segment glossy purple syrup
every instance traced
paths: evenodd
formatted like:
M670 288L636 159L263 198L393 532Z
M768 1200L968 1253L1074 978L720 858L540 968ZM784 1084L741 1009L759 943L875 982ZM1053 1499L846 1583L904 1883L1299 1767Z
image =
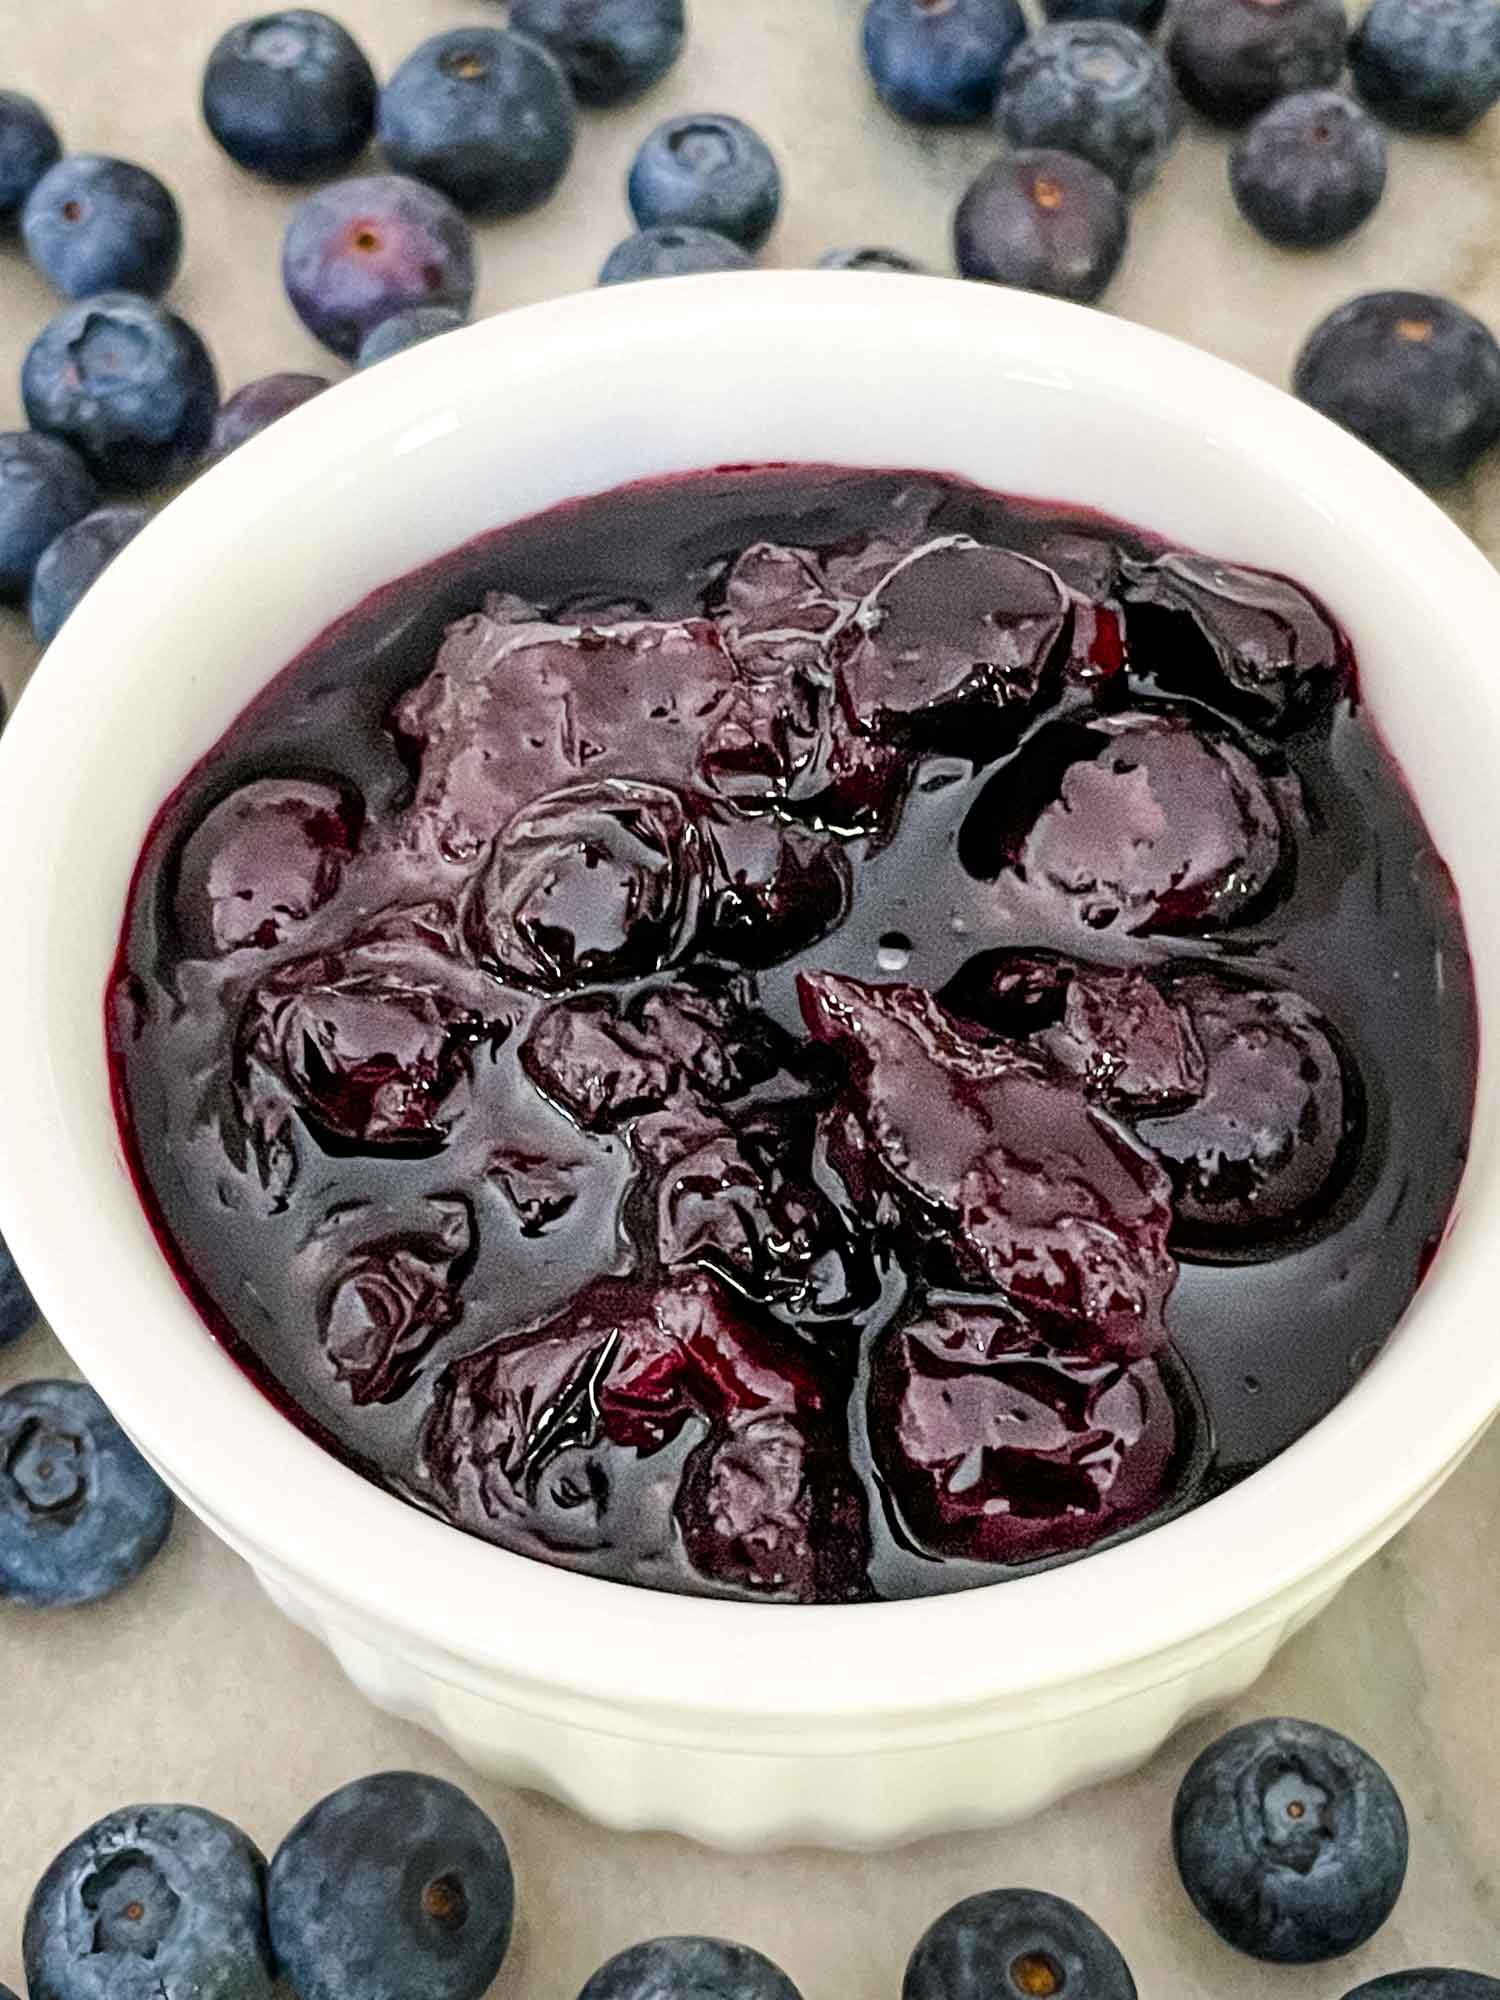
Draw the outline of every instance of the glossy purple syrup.
M416 1505L521 1552L626 1582L786 1601L846 1601L968 1587L1077 1554L1205 1499L1269 1460L1335 1404L1396 1323L1440 1239L1465 1157L1477 1055L1473 991L1453 887L1358 696L1347 644L1319 605L1287 581L1175 551L1137 530L924 475L778 467L725 469L595 497L499 531L370 598L278 676L164 806L140 860L108 1006L115 1098L144 1206L197 1309L266 1393L324 1445Z

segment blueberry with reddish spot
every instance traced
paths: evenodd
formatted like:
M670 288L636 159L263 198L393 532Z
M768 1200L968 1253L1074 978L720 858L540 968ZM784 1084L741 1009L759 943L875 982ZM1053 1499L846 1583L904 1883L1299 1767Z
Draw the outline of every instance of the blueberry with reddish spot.
M698 114L668 119L648 135L638 151L628 176L628 198L636 221L643 230L664 226L710 229L754 252L767 240L780 208L781 180L773 154L759 135L741 120L723 114Z
M863 23L863 57L877 93L889 110L914 122L943 124L976 122L990 115L1005 66L1026 35L1026 22L1017 0L869 0Z
M1349 28L1342 0L1183 0L1173 20L1166 51L1179 87L1190 104L1204 115L1226 124L1241 124L1281 96L1335 85L1345 66Z
M1500 8L1491 0L1374 0L1351 40L1350 61L1354 82L1361 96L1386 122L1407 130L1456 134L1467 130L1500 99Z
M1024 149L1001 155L977 177L960 203L954 219L955 258L961 275L1091 304L1100 297L1117 271L1126 247L1129 223L1126 202L1113 182L1092 163L1062 151Z
M63 296L74 299L109 290L126 290L157 298L169 288L180 264L183 236L179 207L165 184L152 172L130 162L101 155L79 154L63 158L34 187L22 213L22 236L31 261Z
M18 1340L36 1321L38 1314L35 1302L4 1239L0 1237L0 1349Z
M678 60L686 34L685 0L511 0L510 25L514 30L546 45L561 63L580 102L593 107L613 106L634 100L659 81Z
M618 243L602 265L597 283L604 285L675 276L751 269L753 261L749 254L738 244L712 230L684 225L664 225L642 230Z
M209 56L202 88L202 112L212 135L237 164L277 183L296 184L343 171L355 162L368 144L375 126L377 87L374 72L359 45L340 23L316 10L293 8L254 17L229 28Z
M61 142L49 119L34 100L20 92L0 89L0 229L16 221L31 190L62 155Z
M884 247L872 246L833 247L817 259L817 269L851 270L906 274L919 273L923 267L903 253Z
M364 338L385 319L412 306L446 305L468 314L476 276L472 233L458 209L439 191L402 175L375 175L337 182L310 196L293 215L284 237L282 273L291 303L310 332L335 352L352 360Z
M219 460L287 414L331 386L327 377L311 373L277 372L245 384L224 402L215 418L210 447L211 459Z
M1111 20L1047 24L1022 44L1008 66L996 102L996 120L1001 134L1012 147L1054 149L1079 155L1105 172L1126 195L1138 195L1151 183L1179 137L1183 109L1161 56L1140 34Z
M363 369L460 327L466 323L466 315L452 306L411 307L380 323L362 340L356 359L356 368Z
M59 534L90 511L98 501L98 491L86 465L69 443L37 432L0 432L0 601L23 600L40 556Z
M1368 219L1380 202L1387 176L1385 137L1372 117L1339 91L1319 90L1295 93L1276 102L1256 117L1232 150L1229 166L1232 192L1242 214L1270 241L1289 248L1322 248L1342 239Z
M577 2000L801 2000L798 1991L780 1967L749 1947L707 1937L670 1936L639 1943L612 1957L585 1984Z
M902 2000L1029 2000L1038 1995L1078 1996L1078 2000L1136 2000L1137 1988L1123 1957L1107 1934L1075 1905L1042 1891L1003 1889L973 1895L951 1908L928 1929L911 1956L903 1981Z
M44 552L33 577L27 610L33 634L41 646L49 646L84 595L124 547L140 532L150 518L147 508L133 504L119 504L94 511L64 531Z

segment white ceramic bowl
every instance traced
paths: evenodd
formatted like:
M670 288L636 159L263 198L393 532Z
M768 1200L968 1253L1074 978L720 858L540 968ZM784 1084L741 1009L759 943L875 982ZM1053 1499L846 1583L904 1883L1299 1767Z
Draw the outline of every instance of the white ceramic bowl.
M294 414L191 487L119 560L67 625L1 741L0 1221L59 1336L185 1501L252 1563L285 1611L323 1636L371 1697L438 1730L475 1763L622 1826L673 1828L722 1844L877 1843L1018 1815L1145 1756L1190 1712L1235 1694L1451 1471L1500 1403L1500 1135L1494 1067L1484 1059L1471 1159L1449 1241L1389 1348L1329 1418L1261 1473L1183 1519L1083 1563L974 1593L869 1607L792 1609L665 1597L548 1569L464 1537L367 1484L280 1418L211 1340L177 1286L139 1209L117 1142L107 1083L101 1006L133 863L158 804L274 671L362 596L486 528L628 479L728 463L809 460L951 471L1004 490L1096 506L1214 553L1289 572L1320 593L1353 634L1367 691L1463 895L1485 1029L1499 1023L1500 578L1434 506L1364 449L1282 394L1206 356L1119 320L1017 294L933 280L807 272L639 284L514 312L387 363Z

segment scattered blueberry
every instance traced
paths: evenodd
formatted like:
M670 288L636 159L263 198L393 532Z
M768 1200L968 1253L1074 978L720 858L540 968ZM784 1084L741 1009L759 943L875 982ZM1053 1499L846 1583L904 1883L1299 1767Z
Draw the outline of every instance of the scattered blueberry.
M215 417L209 455L217 461L330 386L328 378L311 373L281 372L258 378L243 386L225 401Z
M344 26L324 14L310 9L290 9L254 17L229 29L216 44L206 66L202 91L202 113L211 132L225 152L242 167L277 182L294 184L345 171L364 152L374 131L377 97L376 77L366 57Z
M200 337L184 320L149 299L127 292L106 292L66 307L51 320L29 349L22 367L22 395L31 425L73 443L102 482L136 491L175 480L193 468L209 442L219 398L214 363Z
M1063 1899L1038 1891L1011 1889L976 1894L958 1903L935 1922L919 1942L907 1966L901 2000L1022 2000L1035 1995L1077 1995L1079 2000L1136 2000L1137 1989L1126 1963L1111 1939L1080 1909Z
M400 175L379 175L338 181L308 197L292 216L283 244L283 279L292 304L308 329L334 352L352 360L365 336L380 322L411 306L449 305L467 313L474 289L474 245L469 227L453 204L437 190Z
M1182 0L1172 24L1166 51L1180 89L1190 104L1207 117L1229 124L1242 123L1281 96L1336 84L1345 66L1349 30L1342 0Z
M968 123L990 116L1004 69L1026 34L1026 22L1017 0L870 0L864 17L863 44L866 65L880 100L897 115L921 123Z
M1127 196L1140 193L1151 183L1181 131L1182 108L1162 58L1139 33L1111 21L1064 23L1043 27L1021 46L1009 65L997 101L997 121L1003 136L1015 147L1056 149L1081 155L1109 175Z
M1355 88L1388 123L1409 130L1456 134L1465 131L1500 98L1500 8L1491 0L1375 0L1351 39L1350 59Z
M1123 257L1129 228L1126 201L1109 177L1078 156L1057 151L1023 149L1000 156L976 178L958 206L954 223L955 258L961 275L1087 303L1096 300L1108 286Z
M170 1492L134 1448L95 1392L85 1384L71 1381L34 1381L19 1385L0 1397L0 1599L33 1606L79 1605L104 1597L131 1581L159 1551L171 1526L174 1504Z
M32 432L0 432L0 601L23 601L36 565L45 549L62 531L91 510L99 498L92 476L77 453L62 440Z
M686 34L685 0L511 0L509 21L512 29L546 45L563 65L579 101L593 107L615 106L637 98L663 77L678 59Z
M639 1943L610 1958L585 1984L577 2000L801 2000L797 1989L779 1968L758 1952L741 1945L706 1937L670 1936Z
M132 163L101 155L67 155L36 184L21 215L23 239L32 262L64 297L76 299L107 290L128 290L154 297L166 292L176 274L182 253L182 224L175 198L155 174Z
M148 523L149 512L136 504L120 504L99 509L72 525L50 544L36 566L29 598L29 617L34 637L41 646L48 646L89 588L125 545Z
M1275 1717L1234 1728L1200 1755L1181 1782L1173 1813L1173 1847L1184 1886L1199 1912L1228 1944L1258 1959L1278 1963L1314 1963L1344 1955L1372 1937L1394 1909L1406 1872L1408 1841L1405 1813L1388 1776L1366 1752L1335 1731L1307 1722Z
M1439 1968L1423 1968L1389 1974L1361 1985L1344 1996L1344 2000L1500 2000L1500 1979L1467 1971Z
M601 268L598 281L600 285L699 273L752 269L752 259L741 246L712 230L687 226L660 226L639 231L616 245Z
M1272 242L1291 248L1322 248L1343 238L1365 221L1379 204L1386 182L1386 144L1379 125L1360 107L1338 91L1316 89L1281 98L1257 116L1237 142L1228 163L1232 190L1242 214Z
M762 246L776 221L781 197L780 174L769 148L749 126L729 115L701 114L668 119L649 134L638 151L628 176L628 197L639 227L682 226L713 230L752 251Z
M4 1239L0 1237L0 1348L12 1344L35 1323L38 1316L37 1307Z
M1439 487L1460 479L1500 436L1500 346L1482 322L1451 301L1426 293L1390 291L1361 295L1333 312L1315 328L1296 361L1292 384L1298 396L1358 436L1424 486Z
M392 316L372 329L361 343L356 359L356 366L362 369L466 324L466 315L451 307L433 306L409 308Z
M907 274L921 273L923 266L899 252L879 246L850 246L829 249L817 261L817 269L852 270Z
M1165 0L1043 0L1043 10L1048 20L1063 21L1094 19L1111 20L1131 28L1144 35L1150 34L1159 24L1165 11Z
M271 2000L274 1982L264 1912L265 1858L240 1829L206 1809L182 1804L143 1804L115 1810L86 1829L57 1854L32 1895L25 1920L23 1953L30 2000Z
M505 1842L491 1820L457 1786L413 1772L388 1772L350 1783L311 1808L287 1835L271 1862L267 1897L272 1944L278 1970L304 2000L480 2000L501 1966L510 1940L514 1901L513 1877Z
M48 118L36 102L18 91L0 90L0 228L15 222L32 188L61 156L61 141Z

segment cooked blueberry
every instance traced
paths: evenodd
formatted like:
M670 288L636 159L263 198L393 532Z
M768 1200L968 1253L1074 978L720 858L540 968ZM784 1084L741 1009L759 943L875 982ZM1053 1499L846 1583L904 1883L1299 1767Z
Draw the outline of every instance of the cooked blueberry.
M955 258L961 275L1087 303L1096 300L1109 285L1124 255L1128 232L1128 212L1124 198L1109 177L1083 158L1057 151L1020 149L1000 156L981 172L960 202L954 221Z
M586 1982L577 2000L800 2000L800 1995L786 1975L767 1958L745 1946L704 1937L664 1937L635 1945L613 1957Z
M209 57L202 88L202 113L214 138L240 166L274 181L294 184L341 172L353 164L368 145L375 125L377 87L374 72L358 44L338 21L311 9L289 9L254 17L232 27L220 38Z
M678 275L750 269L753 263L749 254L738 244L710 229L679 225L663 225L639 231L616 245L601 268L598 281L602 285Z
M1173 19L1167 47L1168 57L1184 98L1204 115L1225 123L1242 123L1282 96L1335 85L1345 66L1348 26L1342 0L1183 0Z
M258 1849L238 1828L210 1811L191 1805L147 1804L122 1808L93 1823L56 1856L33 1894L26 1914L23 1951L31 2000L271 2000L274 1983L264 1909L265 1861Z
M1178 139L1183 110L1162 58L1140 34L1113 21L1082 21L1046 25L1021 45L1007 68L996 103L997 122L1004 138L1014 147L1054 149L1079 155L1107 174L1126 195L1136 195L1149 186Z
M32 580L28 608L32 633L41 646L49 645L89 588L120 551L145 527L150 517L144 506L121 504L98 509L63 531L48 547L38 563Z
M1355 86L1367 103L1389 124L1416 132L1462 133L1486 113L1500 97L1500 11L1488 0L1375 0L1350 41L1350 62Z
M918 1943L906 1968L900 2000L1028 2000L1037 1995L1078 1996L1078 2000L1136 2000L1137 1989L1126 1963L1111 1939L1075 1905L1048 1893L1018 1888L979 1893L956 1904L933 1924Z
M1276 1963L1311 1963L1341 1957L1378 1932L1396 1904L1406 1872L1408 1840L1405 1812L1387 1774L1364 1750L1333 1730L1303 1721L1277 1717L1236 1727L1200 1755L1182 1781L1173 1811L1173 1846L1183 1884L1201 1914L1227 1943L1255 1958Z
M1241 213L1271 241L1290 248L1321 248L1342 239L1367 219L1379 203L1386 180L1386 143L1377 123L1349 99L1333 90L1312 90L1282 98L1258 115L1237 143L1230 157L1230 184Z
M7 1245L0 1237L0 1349L13 1343L36 1322L38 1309Z
M198 334L181 318L146 298L128 292L107 292L64 308L33 342L22 368L22 394L32 426L74 444L102 482L134 490L171 482L192 470L209 444L220 394L212 357Z
M339 1204L321 1220L300 1252L299 1265L318 1300L318 1339L333 1371L357 1407L398 1400L410 1385L426 1353L462 1316L461 1270L473 1247L473 1219L467 1202L456 1197L429 1197L393 1206L365 1200Z
M182 939L190 952L205 954L278 944L338 891L344 866L357 845L362 815L358 800L341 787L320 780L263 778L250 781L216 805L187 840L178 868L173 907Z
M1100 19L1117 22L1147 36L1159 25L1165 11L1165 0L1043 0L1043 8L1047 18L1053 21Z
M1500 1979L1472 1972L1441 1968L1423 1968L1389 1974L1362 1984L1345 1995L1343 2000L1500 2000Z
M777 963L834 929L847 911L852 893L852 871L843 845L823 834L787 825L767 815L741 812L731 807L704 819L708 859L703 935L708 949L737 963L759 966Z
M17 221L29 192L61 156L61 142L49 119L34 100L18 91L0 90L0 229Z
M870 0L864 16L863 45L866 65L879 97L895 114L920 123L968 123L989 117L1005 66L1026 34L1026 21L1016 0Z
M466 323L466 314L453 307L435 306L409 308L378 324L361 342L356 359L356 367L362 369L458 328Z
M678 59L686 33L685 0L512 0L509 19L512 29L546 45L562 64L579 101L596 108L631 102L660 80Z
M182 224L178 207L169 190L155 174L133 163L100 155L74 154L59 161L33 188L22 214L23 239L30 259L60 294L75 299L110 290L126 290L154 297L166 292L178 269L182 248Z
M174 1505L170 1492L134 1448L94 1391L85 1384L68 1381L35 1381L18 1385L0 1398L0 1600L35 1606L79 1605L105 1597L133 1580L161 1549L171 1525Z
M1439 488L1462 478L1500 437L1500 346L1484 323L1450 300L1426 293L1391 291L1362 295L1334 311L1316 327L1297 358L1292 382L1298 396L1363 440L1424 486Z
M467 315L472 299L475 277L473 236L458 209L438 190L401 175L374 175L337 182L308 197L292 216L283 242L282 275L293 306L308 329L336 353L352 360L364 338L385 319L412 306L448 305Z
M0 432L0 601L24 600L39 558L58 536L93 509L99 496L90 472L69 442L35 432Z
M727 115L699 114L668 119L648 135L636 155L628 177L629 204L641 230L668 227L712 230L754 252L770 234L780 208L781 182L775 159L761 137L740 120Z
M923 267L902 253L887 248L872 246L849 246L831 249L818 258L817 268L836 270L856 270L906 274L919 273Z
M330 386L328 379L320 375L281 371L255 380L235 392L222 405L215 419L209 454L215 462Z

